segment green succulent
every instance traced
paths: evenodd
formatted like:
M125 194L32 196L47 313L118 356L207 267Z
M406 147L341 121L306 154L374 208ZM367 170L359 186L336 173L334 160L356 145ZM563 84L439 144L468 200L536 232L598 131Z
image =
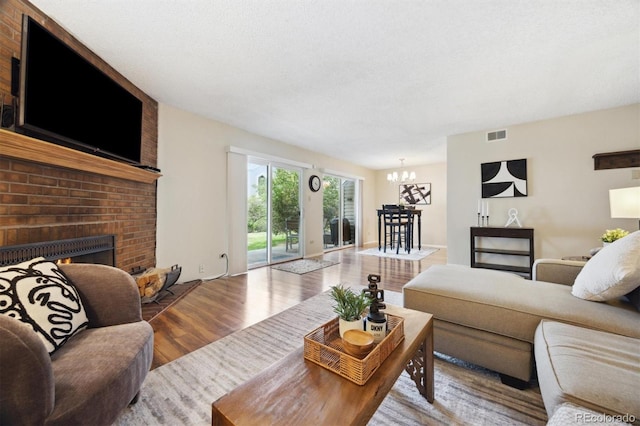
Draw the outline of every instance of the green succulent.
M367 308L372 304L373 300L368 294L355 292L349 288L344 288L341 284L331 287L331 297L336 303L333 307L336 314L342 319L346 321L353 321L361 318Z

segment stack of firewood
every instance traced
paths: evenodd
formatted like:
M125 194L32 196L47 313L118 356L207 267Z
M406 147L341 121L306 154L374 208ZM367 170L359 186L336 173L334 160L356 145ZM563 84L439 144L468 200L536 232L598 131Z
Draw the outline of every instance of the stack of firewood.
M162 288L167 275L170 269L166 268L149 268L141 274L135 277L139 290L140 295L142 299L152 299Z

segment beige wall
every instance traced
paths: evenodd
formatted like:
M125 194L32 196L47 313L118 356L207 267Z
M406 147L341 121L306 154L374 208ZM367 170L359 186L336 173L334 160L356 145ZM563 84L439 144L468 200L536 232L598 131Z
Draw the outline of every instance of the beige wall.
M226 154L229 146L288 160L313 165L313 169L304 170L304 191L303 212L305 216L305 256L322 254L322 192L313 193L308 189L307 180L312 173L322 175L321 170L325 169L363 178L362 212L370 212L375 210L375 172L339 159L332 158L266 138L162 104L159 105L159 119L158 163L163 175L158 181L157 245L156 249L157 263L161 265L179 264L184 267L180 281L215 276L225 271L225 260L218 257L222 253L228 253L232 272L239 272L240 265L247 265L242 260L242 247L246 248L246 225L242 226L241 215L246 214L236 207L230 208L228 202L232 194L246 192L245 180L228 179L228 164L237 164L239 160ZM362 231L364 236L371 236L375 231L375 221L371 214L363 214ZM199 273L199 264L205 265L204 273Z
M599 238L605 229L619 227L629 230L638 229L638 221L633 219L611 219L609 212L608 189L638 186L640 181L632 178L632 169L594 170L593 154L636 149L640 149L640 104L518 125L508 126L508 141L484 143L486 131L448 137L448 161L447 180L448 216L447 233L448 259L450 263L469 264L469 228L477 223L477 202L481 195L480 163L526 158L528 171L528 197L490 199L491 226L504 226L508 219L507 210L512 207L517 208L523 226L535 228L536 258L587 254L590 249L601 245Z
M615 227L636 229L638 222L632 219L610 219L608 209L608 189L640 185L640 181L631 179L631 169L593 171L593 154L640 148L640 105L624 107L508 127L510 137L504 142L484 143L485 131L448 137L448 163L414 166L419 181L432 183L432 205L420 206L424 211L423 242L428 245L448 246L449 263L469 264L469 227L476 224L477 201L480 197L480 164L484 162L528 158L529 197L524 198L491 199L492 226L504 226L510 206L518 208L523 225L536 229L536 257L557 257L583 254L600 244L598 238L605 229ZM158 181L157 260L158 265L179 264L183 266L183 280L214 276L225 272L225 261L217 256L228 252L233 272L246 263L238 253L246 246L243 222L237 207L228 207L229 193L242 192L243 181L228 177L230 161L227 152L229 146L311 165L304 173L305 256L322 254L322 196L307 189L306 181L311 174L322 174L322 170L338 171L349 177L362 177L361 234L359 240L369 245L377 242L377 218L374 211L383 203L395 203L398 199L398 186L387 184L387 170L374 171L260 136L162 104L159 109L159 165L163 175ZM203 273L197 272L200 264L206 265Z
M421 236L423 244L442 247L447 245L447 163L442 163L432 164L406 168L416 172L416 183L431 183L432 196L430 205L418 205L415 207L422 210L422 229ZM387 180L387 174L399 169L389 169L376 172L376 208L380 208L384 204L397 204L399 200L399 183L390 184ZM372 240L377 244L377 228Z

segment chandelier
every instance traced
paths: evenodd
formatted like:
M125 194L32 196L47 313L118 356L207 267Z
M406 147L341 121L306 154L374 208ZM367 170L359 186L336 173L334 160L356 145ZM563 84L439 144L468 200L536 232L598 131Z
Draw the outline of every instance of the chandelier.
M416 175L414 171L410 172L404 169L404 158L400 158L401 165L400 172L395 171L387 174L387 178L388 182L393 183L400 181L400 182L413 181L416 179Z

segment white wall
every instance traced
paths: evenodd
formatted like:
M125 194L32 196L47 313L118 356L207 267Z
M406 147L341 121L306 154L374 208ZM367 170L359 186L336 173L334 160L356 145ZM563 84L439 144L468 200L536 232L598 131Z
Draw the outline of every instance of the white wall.
M375 231L375 220L370 216L375 216L375 172L339 159L329 157L263 137L165 105L159 104L158 166L162 171L162 176L158 181L156 262L160 266L179 264L183 267L181 281L211 277L225 272L225 260L218 257L222 253L228 253L230 263L237 271L238 263L229 248L236 250L246 238L246 228L240 229L233 219L244 213L227 207L228 191L243 191L244 181L228 182L227 147L232 146L281 158L314 165L313 169L305 170L304 175L305 249L305 256L322 254L322 194L310 192L306 183L311 173L322 176L321 169L328 169L363 178L363 212L373 212L363 216L363 236L372 236ZM200 273L198 267L204 264L204 272Z
M640 149L640 104L524 124L508 126L508 141L485 143L486 131L470 133L448 137L448 162L447 179L448 217L447 234L449 263L469 264L469 227L477 224L477 202L481 195L480 163L526 158L528 171L528 197L490 199L491 226L504 226L508 219L507 210L512 207L517 208L523 226L535 228L536 258L558 258L563 256L587 254L590 249L601 245L599 238L605 229L619 227L629 230L638 229L638 221L633 219L612 219L609 212L608 189L639 186L640 180L632 180L632 169L594 170L593 154L600 153Z
M431 205L417 205L416 208L422 210L422 229L421 236L423 244L444 247L447 243L447 163L442 163L432 164L405 168L416 172L416 183L431 183ZM382 204L397 204L399 200L399 183L390 184L387 180L387 174L397 169L379 170L376 174L376 208L381 208ZM374 239L377 245L377 227Z

